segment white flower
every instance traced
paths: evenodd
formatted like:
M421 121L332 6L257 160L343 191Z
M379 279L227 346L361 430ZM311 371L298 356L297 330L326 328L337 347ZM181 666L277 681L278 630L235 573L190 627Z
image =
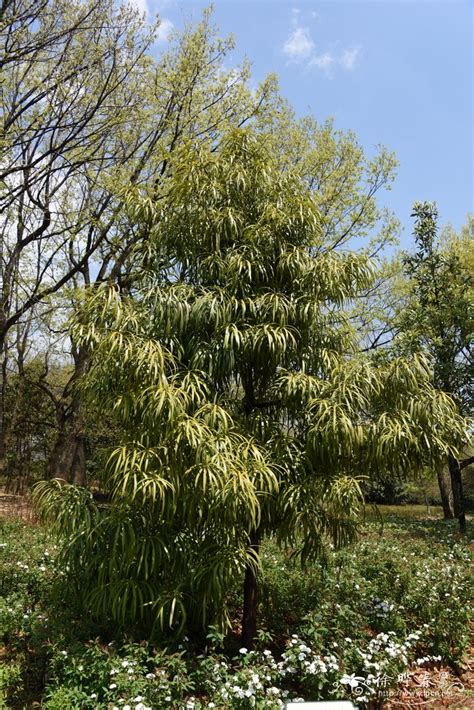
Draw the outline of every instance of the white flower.
M239 653L242 654L246 654L248 651L248 649L244 647L243 647L239 649Z
M117 684L113 683L109 685L109 689L113 689L117 688Z
M147 673L145 677L146 679L151 680L155 678L155 675L152 673Z
M139 695L133 699L133 703L134 702L140 703L143 699L143 697Z
M236 685L231 688L231 689L235 696L239 698L243 698L244 696L244 691L238 686Z
M95 699L93 698L97 698L97 693L92 693L90 696L90 698Z

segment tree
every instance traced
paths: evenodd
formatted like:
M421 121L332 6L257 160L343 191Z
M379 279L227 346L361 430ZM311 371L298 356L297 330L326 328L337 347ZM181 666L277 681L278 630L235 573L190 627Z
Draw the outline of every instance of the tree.
M474 369L472 335L474 318L473 309L473 273L468 261L472 248L472 235L465 233L461 241L455 238L438 240L437 231L438 212L435 203L424 202L414 204L412 216L416 219L414 232L417 251L413 254L404 254L405 273L408 280L409 291L398 317L398 326L401 332L397 343L405 350L420 350L428 353L431 359L435 385L453 397L462 415L467 418L472 412ZM455 517L459 519L460 528L464 533L466 525L462 486L461 469L469 464L469 458L461 461L451 453L448 460ZM437 470L445 517L452 517L449 499L449 486L444 478L443 469L439 466Z
M4 482L7 489L17 493L26 493L33 482L43 479L45 462L48 460L55 436L55 424L54 409L51 402L38 385L44 375L42 358L31 359L9 378L6 393L6 410L5 425L8 459L7 476Z
M0 383L0 472L4 469L5 449L4 402L8 369L8 347L12 332L52 297L62 307L70 308L74 288L106 280L122 282L126 279L130 250L143 236L121 210L123 190L133 185L156 185L166 178L168 157L184 137L217 137L226 126L244 122L260 109L274 89L271 79L252 93L247 86L248 66L225 71L221 65L233 42L216 38L208 12L195 28L187 27L158 61L147 55L157 26L148 26L128 4L121 6L111 0L92 0L72 4L63 0L43 0L33 3L22 0L9 0L2 4L0 28L4 60L0 106L3 132L0 147L0 357L2 376ZM84 420L79 393L72 391L74 383L87 366L87 355L71 342L70 356L75 365L61 398L56 396L58 435L49 466L52 475L64 475L80 483L85 483Z
M98 506L90 492L57 481L41 484L36 493L44 512L61 534L72 580L81 578L80 592L96 613L109 613L121 624L145 619L166 624L226 622L227 593L234 579L243 577L242 641L251 646L257 629L259 551L263 536L271 535L300 554L303 561L320 553L328 539L338 546L354 536L362 503L361 479L380 467L402 468L445 456L464 433L449 397L432 389L423 359L397 360L378 366L365 357L350 357L353 351L349 330L333 314L371 281L371 266L366 256L323 249L320 214L310 190L297 174L283 173L267 138L242 129L229 132L216 151L213 142L185 146L175 153L165 200L149 199L139 204L132 192L128 209L151 228L142 252L142 278L131 294L108 285L87 294L76 320L74 338L89 350L92 364L84 386L97 405L115 414L125 439L113 453L103 484L111 502Z
M255 92L248 87L249 66L224 69L223 62L233 46L232 41L218 39L207 11L196 27L187 26L157 62L148 55L155 27L148 27L129 6L120 7L110 0L92 0L75 6L62 0L43 0L33 3L9 0L1 6L0 34L4 51L1 109L3 124L0 241L0 472L5 466L4 395L12 362L8 357L10 335L54 303L70 309L74 288L106 280L129 282L130 251L147 234L129 221L121 208L123 191L132 185L151 188L166 179L170 155L185 137L198 141L211 136L217 146L225 129L252 121L260 132L273 131L274 149L284 170L297 168L317 197L327 241L335 248L344 247L351 238L363 238L382 220L380 243L395 230L393 220L385 219L375 204L375 192L392 181L395 160L386 150L369 162L352 134L336 131L330 121L320 126L311 117L298 121L278 94L274 79L270 77ZM86 481L84 415L74 384L88 363L75 342L64 348L75 366L61 396L54 392L58 432L48 469L52 475L63 475L82 484Z
M63 0L42 0L32 3L21 0L7 0L2 5L0 24L3 63L0 108L2 135L0 149L0 360L5 362L9 334L41 303L88 266L92 256L106 242L109 200L97 200L100 183L117 156L113 146L119 144L130 123L136 117L137 93L133 87L143 79L143 56L153 39L153 28L147 29L131 9L116 7L111 0L92 0L82 3L70 3ZM0 391L0 471L4 463L4 381Z
M373 157L368 157L353 132L337 129L332 118L319 123L313 116L297 118L289 105L279 97L275 97L274 109L256 117L256 127L272 139L272 152L277 156L282 170L290 170L298 174L306 183L313 195L322 218L321 225L321 237L326 248L364 250L369 254L375 255L388 243L393 242L399 230L399 223L393 214L377 205L377 194L383 189L389 190L394 179L397 163L395 155L383 146L378 146Z

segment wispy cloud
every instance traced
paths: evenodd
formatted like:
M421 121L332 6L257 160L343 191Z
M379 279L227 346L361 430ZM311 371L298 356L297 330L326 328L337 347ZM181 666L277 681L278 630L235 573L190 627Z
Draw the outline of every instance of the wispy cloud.
M301 24L301 11L296 8L292 8L290 22L291 26L289 34L283 45L283 52L291 63L301 64L308 68L316 68L331 76L334 69L339 67L346 71L351 71L355 69L360 53L360 47L345 48L341 51L332 50L319 51L308 27ZM312 17L316 20L315 13L311 13Z
M355 67L360 51L360 47L355 47L353 48L344 50L340 58L340 63L346 70L352 71Z
M328 51L323 54L317 55L318 54L313 55L310 60L308 64L310 67L314 66L320 69L324 70L329 71L335 62L334 58Z
M165 18L161 18L159 26L157 31L156 40L158 42L164 42L168 40L171 32L174 27L173 23L169 19Z
M295 27L298 23L298 19L302 11L298 8L293 7L291 11L291 24Z
M288 37L283 47L283 52L293 61L301 61L307 59L312 55L315 46L308 29L303 27L297 27Z
M171 32L174 28L173 23L169 19L161 17L161 12L160 15L160 23L156 32L156 36L155 43L163 43L168 41ZM125 0L128 4L139 12L145 19L149 19L151 15L150 4L151 0ZM163 8L168 4L170 0L158 0L158 4L155 0L154 5L156 7Z

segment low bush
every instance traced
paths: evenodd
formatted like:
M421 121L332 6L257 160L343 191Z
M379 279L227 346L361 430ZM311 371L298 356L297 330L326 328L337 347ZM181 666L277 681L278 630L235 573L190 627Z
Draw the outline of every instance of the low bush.
M459 663L467 643L470 589L468 548L455 537L450 524L390 519L381 535L379 525L373 522L365 526L359 542L343 550L328 550L325 558L303 570L290 553L284 555L272 540L266 540L263 554L260 640L253 651L237 647L235 633L225 638L212 629L203 648L187 637L139 643L115 633L107 619L96 621L81 616L70 599L64 599L61 584L63 571L57 568L55 546L43 528L14 523L3 525L0 614L6 662L0 678L4 707L23 707L34 699L50 710L141 710L167 708L178 710L209 708L244 710L282 707L287 699L303 698L307 700L353 698L359 706L378 706L387 688L396 685L410 664Z

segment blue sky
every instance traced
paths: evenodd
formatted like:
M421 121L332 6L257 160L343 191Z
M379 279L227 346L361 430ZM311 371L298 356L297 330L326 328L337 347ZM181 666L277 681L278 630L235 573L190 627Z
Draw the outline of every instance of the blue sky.
M457 229L463 224L467 213L474 210L473 43L474 4L469 0L400 0L396 2L381 0L339 0L290 2L286 0L215 0L214 18L223 35L233 34L236 41L235 62L245 56L252 61L255 80L263 79L270 71L278 74L282 93L300 115L311 113L320 121L332 115L338 128L353 129L369 155L380 142L394 150L400 163L397 178L391 192L383 195L381 202L395 211L403 226L402 245L410 241L411 226L410 211L414 200L437 200L441 225L450 222ZM132 0L153 15L157 10L163 20L161 45L166 42L167 28L182 26L185 19L196 18L209 3L198 0Z

